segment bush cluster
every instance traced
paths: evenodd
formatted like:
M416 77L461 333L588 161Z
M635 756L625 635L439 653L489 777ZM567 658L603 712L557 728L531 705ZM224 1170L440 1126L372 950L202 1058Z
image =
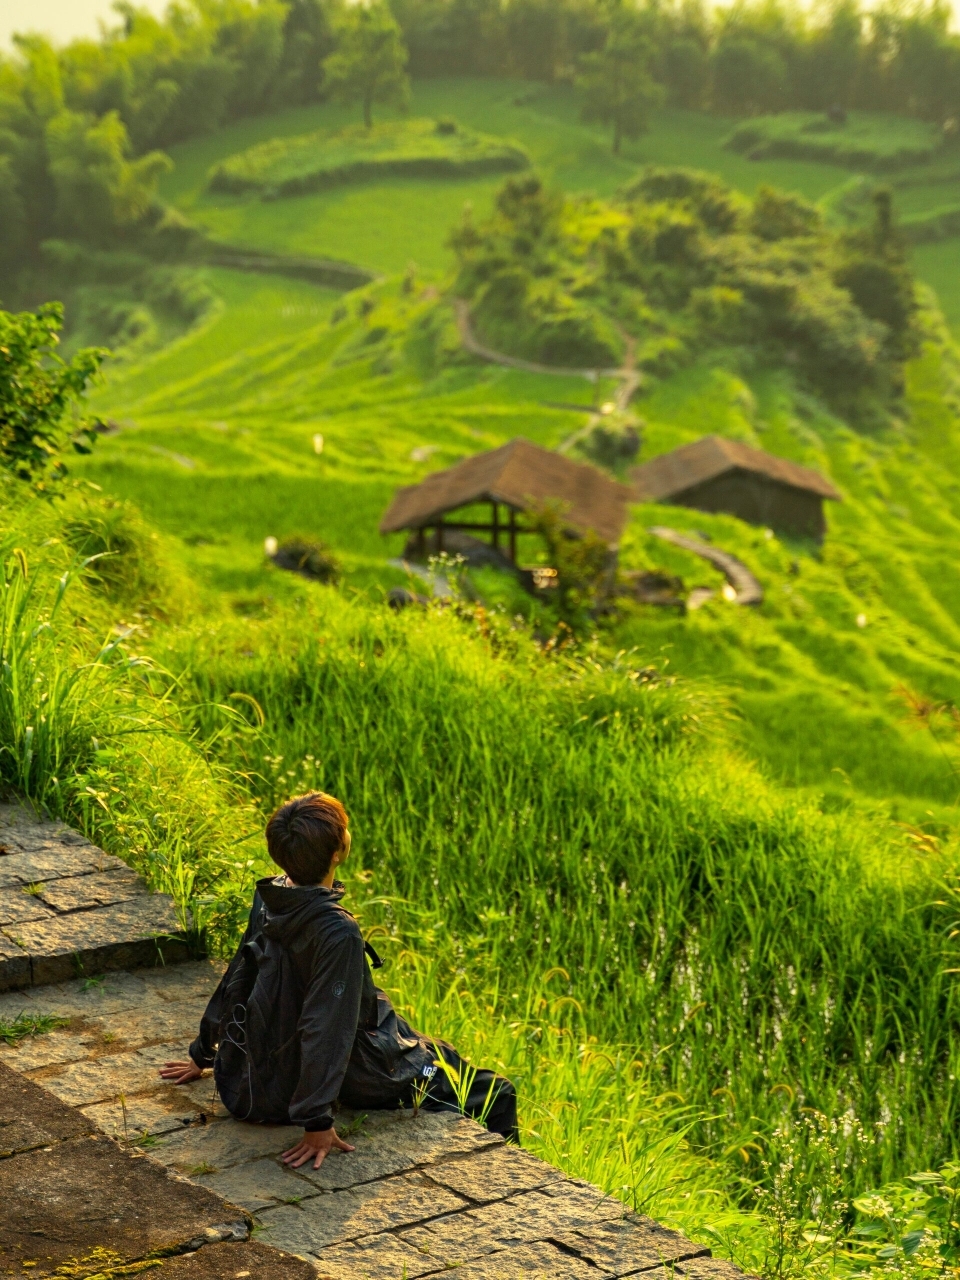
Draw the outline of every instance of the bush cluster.
M751 360L793 368L801 379L842 411L863 415L901 390L903 359L913 350L913 285L891 220L889 195L878 192L875 225L868 231L839 235L823 227L818 210L800 198L763 187L750 202L710 176L687 170L653 168L646 171L613 202L566 199L548 193L535 176L508 180L498 196L494 216L477 226L468 216L450 239L459 261L456 291L471 302L473 319L483 338L493 345L555 365L610 365L618 362L628 336L635 340L639 365L650 374L669 372L711 347L749 350Z

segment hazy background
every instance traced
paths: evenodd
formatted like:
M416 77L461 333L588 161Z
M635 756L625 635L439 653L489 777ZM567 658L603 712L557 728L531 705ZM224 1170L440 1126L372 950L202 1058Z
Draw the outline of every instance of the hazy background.
M39 32L51 35L60 42L78 36L97 36L99 19L117 21L117 16L111 8L111 0L0 0L0 47L9 48L11 36L16 32ZM167 0L137 0L138 5L160 14L166 8Z
M11 35L16 32L37 31L51 35L59 41L85 35L94 36L98 33L98 20L117 20L109 0L0 0L0 48L9 48ZM168 0L137 0L138 5L160 14L165 10ZM960 16L960 0L953 0L955 27Z

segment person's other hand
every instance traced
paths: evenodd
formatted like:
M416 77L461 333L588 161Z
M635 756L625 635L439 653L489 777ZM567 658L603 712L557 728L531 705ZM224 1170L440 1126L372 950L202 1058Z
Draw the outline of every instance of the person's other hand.
M318 1169L330 1151L353 1152L356 1148L340 1139L334 1127L323 1131L305 1132L300 1142L293 1148L283 1153L283 1163L293 1168L297 1168L314 1158L314 1169Z
M165 1063L159 1070L159 1074L162 1079L178 1085L185 1084L202 1077L203 1071L191 1059L190 1061L173 1061Z

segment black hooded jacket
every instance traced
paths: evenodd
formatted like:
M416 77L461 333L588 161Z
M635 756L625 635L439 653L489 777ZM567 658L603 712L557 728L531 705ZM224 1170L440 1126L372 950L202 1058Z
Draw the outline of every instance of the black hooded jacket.
M395 1106L404 1098L415 1078L433 1075L434 1048L396 1015L387 996L375 986L365 955L365 945L356 919L340 905L344 887L285 887L268 878L259 881L244 939L203 1014L199 1035L190 1048L190 1056L199 1067L213 1067L225 1019L225 992L242 964L246 945L257 942L278 957L291 977L277 1006L246 1017L248 1053L266 1063L281 1051L296 1064L278 1101L275 1091L267 1111L251 1113L248 1119L292 1122L312 1131L330 1128L337 1099L352 1107Z

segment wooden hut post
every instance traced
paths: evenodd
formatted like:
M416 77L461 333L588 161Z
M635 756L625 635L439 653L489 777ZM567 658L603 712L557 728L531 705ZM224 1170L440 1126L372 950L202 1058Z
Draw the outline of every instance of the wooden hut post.
M425 555L425 531L424 526L420 525L416 531L416 552L418 559L423 559Z
M437 554L442 554L444 550L444 546L443 531L444 527L442 517L437 522L436 532Z
M491 503L492 513L491 521L492 545L494 549L499 549L499 539L500 535L499 518L499 504L495 501Z
M517 559L517 537L516 514L515 510L511 506L509 514L509 551L510 559L515 566Z

